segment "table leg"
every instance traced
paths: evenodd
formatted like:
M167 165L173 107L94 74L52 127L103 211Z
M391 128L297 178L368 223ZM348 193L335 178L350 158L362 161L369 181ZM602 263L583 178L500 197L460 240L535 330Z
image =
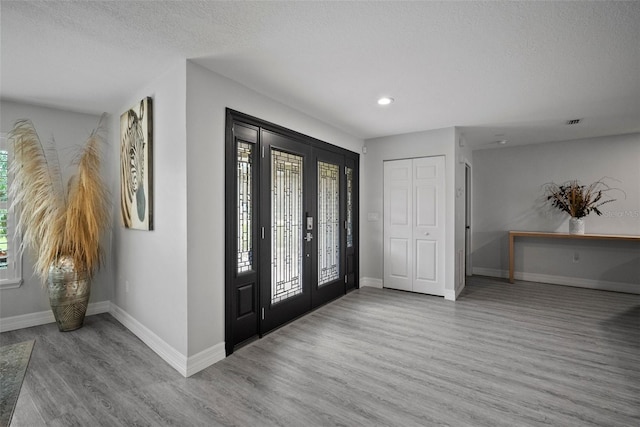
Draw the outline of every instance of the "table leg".
M514 236L511 234L509 234L509 281L510 283L514 283Z

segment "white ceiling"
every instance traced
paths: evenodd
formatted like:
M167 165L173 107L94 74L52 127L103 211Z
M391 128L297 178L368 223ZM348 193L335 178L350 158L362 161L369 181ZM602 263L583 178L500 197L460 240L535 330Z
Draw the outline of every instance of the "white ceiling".
M1 62L0 87L2 98L94 113L116 110L134 92L178 61L186 58L358 137L369 138L460 125L468 141L475 147L491 147L500 138L518 144L640 132L640 2L330 2L94 1L1 1L0 6L1 22ZM396 99L390 107L379 107L375 100L383 94ZM565 126L564 121L575 118L585 119L579 125Z

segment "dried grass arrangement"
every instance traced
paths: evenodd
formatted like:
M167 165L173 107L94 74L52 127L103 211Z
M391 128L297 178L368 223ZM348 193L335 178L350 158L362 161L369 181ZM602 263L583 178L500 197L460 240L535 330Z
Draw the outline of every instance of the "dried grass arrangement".
M22 235L22 250L28 249L35 254L35 273L45 284L50 267L66 256L72 260L77 271L86 271L90 277L99 267L102 260L102 251L99 243L101 235L110 224L109 205L109 194L100 171L102 146L105 142L105 115L91 134L76 159L77 171L69 180L68 185L64 187L57 153L53 141L44 148L31 120L18 120L9 134L9 140L13 145L14 155L9 171L14 177L9 193L12 201L11 209L19 212L16 232Z
M617 199L604 198L605 194L610 191L614 190L623 191L619 189L611 187L605 182L606 177L588 185L583 185L577 180L572 180L559 184L551 182L544 185L545 196L548 203L575 218L582 218L593 212L600 216L602 213L599 208L603 205L614 201Z

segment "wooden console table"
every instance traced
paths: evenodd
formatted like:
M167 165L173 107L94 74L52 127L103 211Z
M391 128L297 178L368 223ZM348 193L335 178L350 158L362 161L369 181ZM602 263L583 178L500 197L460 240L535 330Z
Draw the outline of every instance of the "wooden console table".
M598 234L575 234L551 232L519 231L509 231L509 282L514 284L514 249L515 237L553 238L560 239L591 240L606 240L629 241L635 241L640 242L640 235L620 235Z

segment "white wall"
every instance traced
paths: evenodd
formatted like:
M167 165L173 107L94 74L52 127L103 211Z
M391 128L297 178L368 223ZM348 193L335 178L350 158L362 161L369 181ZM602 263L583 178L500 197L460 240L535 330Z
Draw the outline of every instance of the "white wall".
M1 129L2 133L8 133L17 119L31 119L41 140L44 144L53 138L56 145L65 182L77 170L71 163L78 151L92 131L97 127L100 117L94 115L84 114L7 101L2 101L0 105ZM29 253L25 253L23 260L23 284L18 288L0 290L0 317L4 319L12 317L28 315L43 312L50 312L50 308L46 289L37 277L33 275L33 261ZM96 303L109 300L111 296L111 284L110 233L107 233L102 243L106 256L104 265L96 274L92 282L90 303ZM105 174L109 175L109 168L107 164L102 166ZM105 147L105 155L108 155L109 148Z
M160 345L155 350L164 348L169 355L179 359L176 363L180 364L187 351L187 214L186 127L186 65L183 60L125 100L120 109L111 112L111 168L118 171L120 143L119 132L121 114L147 96L153 97L153 201L154 231L144 231L125 229L121 224L119 198L114 207L114 241L113 245L114 289L112 302L116 305L116 313L123 323L152 345L154 340ZM111 182L112 192L119 197L119 177ZM173 350L180 354L172 354Z
M588 184L607 176L621 181L609 181L626 192L626 200L621 193L609 193L618 201L602 206L603 216L592 214L585 218L587 233L622 234L640 235L640 133L553 143L548 143L474 151L473 242L473 264L475 273L502 276L508 271L508 230L559 231L568 233L568 216L543 205L543 184L551 181L559 183L572 179ZM640 292L640 245L632 242L572 241L533 239L520 239L516 245L515 270L521 277L554 283Z
M189 325L188 342L188 355L195 355L224 342L224 237L225 233L224 210L225 181L224 176L225 148L225 111L226 107L254 116L355 152L361 153L363 141L275 101L191 62L187 62L187 163L188 265L188 321ZM361 160L361 178L364 170Z
M443 129L392 136L366 140L366 153L363 157L366 172L360 186L361 198L360 268L361 284L382 284L383 272L383 161L388 160L404 159L440 155L445 155L446 197L446 226L445 250L446 254L445 277L445 298L455 299L456 270L455 263L456 244L455 240L456 202L455 192L456 182L456 131L453 127Z

